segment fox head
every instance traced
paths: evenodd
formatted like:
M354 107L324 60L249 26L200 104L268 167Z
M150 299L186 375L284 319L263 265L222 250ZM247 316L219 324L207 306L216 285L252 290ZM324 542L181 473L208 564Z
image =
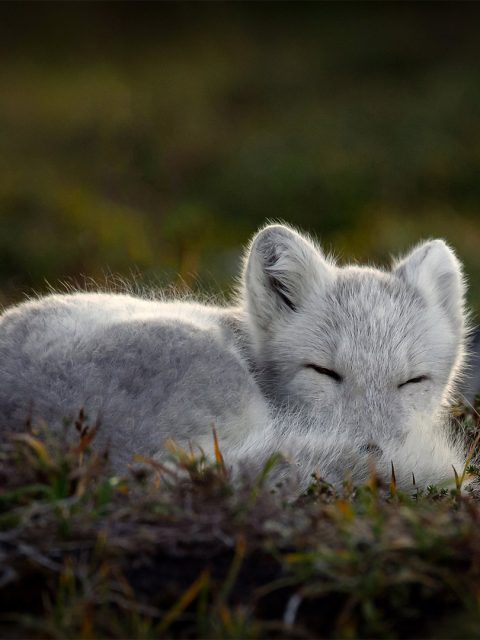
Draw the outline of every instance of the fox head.
M461 465L461 455L443 431L444 415L463 361L466 326L464 305L465 287L461 266L453 251L441 240L432 240L421 244L387 270L358 266L339 267L309 238L284 225L271 225L262 230L252 239L245 263L242 298L248 323L254 362L260 385L275 405L302 417L295 425L317 441L337 442L337 451L344 451L346 466L360 478L373 460L380 474L389 474L392 461L399 481L412 482L412 472L419 482L442 482L453 475L452 465Z

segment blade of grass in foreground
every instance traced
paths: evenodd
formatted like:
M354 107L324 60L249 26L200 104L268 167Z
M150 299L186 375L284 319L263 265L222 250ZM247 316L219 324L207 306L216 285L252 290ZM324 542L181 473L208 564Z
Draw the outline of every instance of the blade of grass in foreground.
M208 587L210 578L208 570L204 570L200 575L181 596L171 609L167 612L158 626L157 631L161 636L197 597L202 590Z

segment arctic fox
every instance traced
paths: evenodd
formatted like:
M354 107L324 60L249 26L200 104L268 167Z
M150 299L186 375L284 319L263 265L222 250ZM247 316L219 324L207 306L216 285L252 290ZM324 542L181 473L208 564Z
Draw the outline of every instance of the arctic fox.
M447 408L463 362L465 337L464 284L460 263L443 240L425 241L389 271L360 266L338 267L313 240L284 225L270 225L260 230L251 241L246 254L237 305L225 308L178 301L148 300L128 295L97 293L54 294L7 309L0 318L0 428L4 432L22 429L28 419L58 428L82 409L102 424L94 445L109 448L113 468L122 472L136 454L161 457L165 440L170 437L181 444L193 442L210 451L214 424L227 463L260 467L275 450L284 454L304 487L314 472L336 484L348 475L355 481L366 479L373 463L380 475L388 479L393 462L398 485L441 483L453 477L452 464L461 472L464 462L463 450L448 435Z

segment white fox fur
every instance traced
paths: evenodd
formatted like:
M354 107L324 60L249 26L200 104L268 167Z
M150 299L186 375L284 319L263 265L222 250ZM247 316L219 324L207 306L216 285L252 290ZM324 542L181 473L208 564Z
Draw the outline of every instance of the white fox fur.
M418 485L445 482L453 477L452 464L460 473L464 463L463 449L449 437L447 408L463 362L466 328L464 305L465 288L461 267L452 250L441 240L425 241L388 271L365 267L335 265L312 240L283 225L271 225L259 231L248 248L237 307L224 308L177 301L148 300L128 295L96 293L54 294L7 309L0 318L0 429L5 432L21 429L27 421L44 421L56 429L84 408L90 419L102 423L94 446L109 446L111 461L115 469L122 471L136 453L159 457L167 437L185 444L192 440L211 452L213 424L216 428L227 464L259 468L274 451L283 452L292 465L281 473L294 472L303 488L314 471L335 484L349 476L355 481L366 479L373 463L379 474L388 479L393 461L398 484L407 488L414 477Z

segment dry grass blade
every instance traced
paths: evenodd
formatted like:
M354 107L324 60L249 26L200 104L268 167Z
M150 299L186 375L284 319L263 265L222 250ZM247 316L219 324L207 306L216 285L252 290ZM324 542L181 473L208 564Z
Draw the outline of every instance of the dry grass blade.
M88 427L84 428L80 434L80 438L79 443L74 449L74 453L80 454L84 453L90 445L94 439L98 431L98 425L90 428Z
M177 480L177 474L175 470L171 469L166 465L158 461L140 454L136 454L134 457L134 462L142 463L150 467L160 474L164 474L173 478Z
M215 426L212 426L213 437L214 443L214 453L216 462L222 470L222 471L226 476L226 469L223 456L219 446L218 439L216 431Z
M242 535L238 535L235 548L235 553L226 578L217 599L217 608L219 609L226 604L228 598L234 586L246 554L247 546L245 537Z
M397 494L397 484L394 465L392 460L391 462L391 473L390 488L390 492L393 497Z
M47 466L51 466L53 462L45 445L43 442L27 433L22 433L12 436L12 440L17 442L26 444L37 456L40 462Z
M158 634L162 635L171 625L197 597L202 590L208 588L209 580L210 580L208 571L203 571L201 574L182 595L172 608L167 612L160 623L157 628Z
M454 474L456 490L459 494L461 491L463 476L461 478L453 464L452 467Z
M465 478L467 474L467 470L472 461L473 457L478 446L480 442L480 431L470 446L467 455L466 460L460 481L460 490L463 485ZM456 476L456 471L455 474Z

